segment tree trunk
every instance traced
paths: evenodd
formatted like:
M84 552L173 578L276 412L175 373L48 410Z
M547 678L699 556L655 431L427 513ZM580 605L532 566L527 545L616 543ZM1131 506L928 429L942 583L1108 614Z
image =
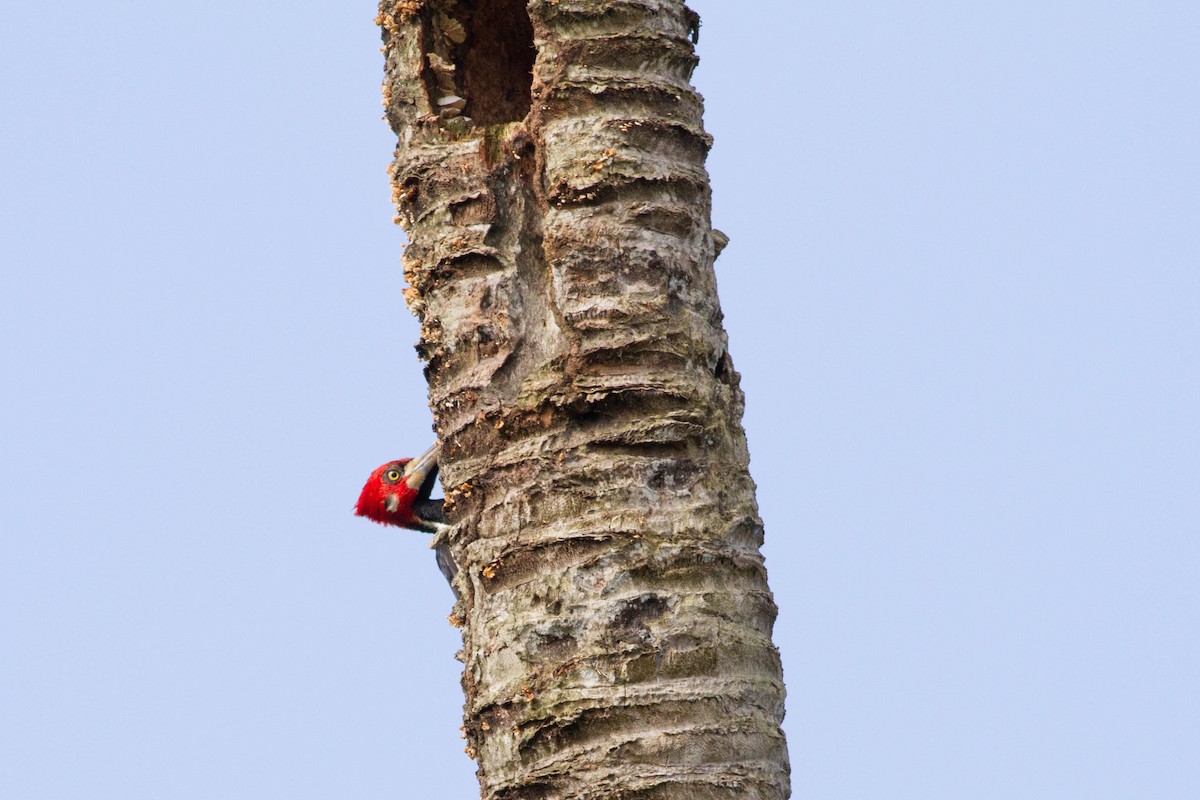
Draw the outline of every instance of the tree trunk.
M725 238L712 230L701 100L690 84L698 18L677 0L384 0L379 18L386 46L385 106L399 142L391 172L399 217L411 240L404 257L407 302L423 323L418 351L426 361L450 520L449 544L458 563L456 620L462 624L466 735L486 800L786 798L789 792L780 659L770 637L776 612L759 549L762 537L741 423L743 400L726 347L712 264Z

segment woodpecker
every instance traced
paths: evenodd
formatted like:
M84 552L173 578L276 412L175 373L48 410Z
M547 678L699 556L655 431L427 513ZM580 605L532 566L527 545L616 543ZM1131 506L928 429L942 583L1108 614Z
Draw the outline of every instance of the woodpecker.
M436 444L416 459L403 458L386 463L372 472L363 488L355 508L355 514L379 523L439 535L450 527L443 512L444 500L429 498L437 482L439 448ZM447 543L439 537L436 541L435 550L437 564L458 598L458 593L453 586L453 579L457 571Z

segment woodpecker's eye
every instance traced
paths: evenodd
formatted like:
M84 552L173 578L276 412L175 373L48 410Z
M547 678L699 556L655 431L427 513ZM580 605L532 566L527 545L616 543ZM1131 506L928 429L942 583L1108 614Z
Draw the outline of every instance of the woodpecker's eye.
M389 469L385 474L385 480L389 483L394 483L398 481L401 477L401 472L395 469Z

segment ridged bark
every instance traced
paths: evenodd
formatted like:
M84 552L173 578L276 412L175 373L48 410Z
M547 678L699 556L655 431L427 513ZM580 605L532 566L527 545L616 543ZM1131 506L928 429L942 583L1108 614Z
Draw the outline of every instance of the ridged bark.
M463 631L465 730L486 800L786 798L789 792L780 659L770 637L776 613L760 551L762 536L741 423L743 400L726 347L712 266L724 237L712 231L701 99L690 84L697 17L677 0L383 0L379 19L386 47L385 107L399 144L391 171L399 217L411 240L404 256L408 303L422 322L420 342L439 439L461 600L454 611Z

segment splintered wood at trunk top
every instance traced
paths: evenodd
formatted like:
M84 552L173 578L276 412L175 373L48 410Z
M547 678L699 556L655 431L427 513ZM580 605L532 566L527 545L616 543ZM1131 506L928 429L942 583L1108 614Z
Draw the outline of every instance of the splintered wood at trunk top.
M785 798L789 794L780 660L770 637L776 612L759 549L762 539L741 419L743 400L726 347L712 264L723 237L712 231L701 100L690 84L696 16L680 2L665 0L384 0L379 18L386 46L385 105L399 144L391 170L398 213L411 241L405 253L406 300L422 322L420 341L439 438L461 600L454 613L463 625L465 730L487 800Z

